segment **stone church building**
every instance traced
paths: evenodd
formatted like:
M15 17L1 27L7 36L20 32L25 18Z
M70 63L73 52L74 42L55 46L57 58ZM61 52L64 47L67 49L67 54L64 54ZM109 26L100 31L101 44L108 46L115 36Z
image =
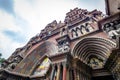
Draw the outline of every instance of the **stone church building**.
M39 34L31 38L28 43L24 46L20 48L17 48L13 53L7 60L2 63L0 70L0 80L120 80L120 0L105 0L106 4L106 12L107 14L105 15L100 11L97 10L89 11L85 9L77 8L72 9L67 13L66 14L64 22L58 22L55 20L47 25Z

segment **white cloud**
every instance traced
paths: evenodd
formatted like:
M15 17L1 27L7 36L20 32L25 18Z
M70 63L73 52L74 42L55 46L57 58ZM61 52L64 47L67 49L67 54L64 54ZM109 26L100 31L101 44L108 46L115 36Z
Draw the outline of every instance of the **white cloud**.
M0 11L0 29L1 31L7 29L14 31L19 31L21 29L14 24L14 20L13 16L1 10Z
M15 42L9 38L4 35L5 34L0 33L0 39L1 37L0 44L0 52L2 53L2 57L7 58L14 52L16 48L21 47L25 44Z
M20 34L24 34L24 36L28 39L40 32L46 25L56 19L58 21L62 20L63 22L66 12L70 11L68 10L77 6L77 5L74 1L64 0L66 1L62 0L61 1L51 0L49 3L48 0L33 0L34 3L31 3L30 0L15 0L14 3L14 10L15 14L14 16L2 10L0 10L0 32L0 39L1 37L0 44L0 52L3 53L3 57L8 58L14 51L17 47L20 47L24 45L22 44L26 42L20 43L16 42L4 34L3 31L7 29L8 30L15 32L19 32Z
M6 36L3 32L6 30L9 30L15 32L21 32L22 31L20 27L15 24L15 21L13 16L1 10L0 11L0 52L2 53L3 57L7 58L12 54L10 53L14 52L14 50L18 47L23 46L23 44L22 43L18 43L14 41L10 38Z
M64 20L64 19L66 12L68 12L70 8L73 8L77 6L77 4L73 1L65 0L55 1L57 0L52 0L48 2L48 0L34 0L33 5L32 3L27 1L28 0L16 0L15 3L15 13L27 21L29 25L28 24L30 30L31 29L30 31L32 31L32 33L36 34L36 32L40 32L40 30L44 28L46 25L54 20L61 21L59 20Z
M81 0L49 0L51 1L45 0L14 0L14 16L5 12L2 10L0 10L0 42L0 52L4 53L3 56L3 57L8 58L14 51L17 47L20 47L26 44L29 39L38 33L40 33L40 29L41 31L46 25L54 20L60 21L60 20L64 21L64 20L66 13L70 11L70 9L72 9L76 7L86 8L91 9L90 6L84 5L85 4L79 1ZM3 35L2 31L6 30L6 29L14 32L18 32L28 39L26 40L22 43L15 42L15 41L8 37L4 34ZM102 6L100 9L103 8ZM101 3L100 6L102 3L101 1Z

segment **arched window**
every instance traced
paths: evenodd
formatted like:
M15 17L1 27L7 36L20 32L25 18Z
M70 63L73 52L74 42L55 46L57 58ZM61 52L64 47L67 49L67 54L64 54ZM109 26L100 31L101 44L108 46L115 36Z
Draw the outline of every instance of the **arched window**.
M73 29L71 31L72 34L71 35L72 37L77 36L78 36L77 32Z
M89 30L89 24L87 23L85 23L85 28L87 32L91 32Z
M76 27L76 31L77 33L81 32L80 28L78 27Z
M81 34L84 34L83 31L84 28L85 30L85 26L83 25L81 25L80 28Z
M61 35L65 35L66 33L66 29L64 27L61 32Z

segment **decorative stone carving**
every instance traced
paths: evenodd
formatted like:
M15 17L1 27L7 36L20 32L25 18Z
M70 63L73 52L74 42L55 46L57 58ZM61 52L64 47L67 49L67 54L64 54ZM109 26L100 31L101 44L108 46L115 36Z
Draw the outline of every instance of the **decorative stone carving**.
M6 68L9 64L10 63L6 60L1 64L0 68Z
M72 10L69 10L71 11L67 13L65 19L65 21L64 22L68 24L79 19L80 20L81 20L86 17L84 16L88 14L88 11L85 9L80 9L76 8Z
M84 23L86 24L82 24L75 27L71 29L71 37L74 38L79 37L83 35L87 34L93 31L94 31L94 27L90 25L92 24L88 22Z
M16 57L12 59L10 63L7 67L6 69L9 70L13 70L16 66L22 59L22 57L20 56L16 56Z
M103 29L109 36L111 39L116 39L116 36L120 34L120 19L117 19L119 20L112 21L108 23L104 24Z
M10 63L6 69L10 71L14 69L15 69L15 68L17 64L18 63L11 63L11 65Z
M52 35L56 33L56 32L60 32L60 30L58 31L59 30L55 30L65 25L64 23L61 23L61 20L58 24L56 20L54 20L54 21L48 24L45 28L46 29L43 29L39 35L41 39Z
M64 21L65 23L71 26L72 25L76 23L77 22L83 21L84 20L89 21L87 20L92 19L96 21L97 21L103 18L102 12L95 10L91 12L90 12L85 9L80 9L76 8L72 10L69 10L71 11L67 13Z
M69 42L65 42L63 45L64 47L64 51L70 51L70 46Z
M59 45L58 46L58 52L62 53L63 52L69 52L70 50L70 46L69 42L64 42L63 44Z
M91 58L89 62L89 65L94 69L98 69L103 68L103 64L102 60L95 58Z

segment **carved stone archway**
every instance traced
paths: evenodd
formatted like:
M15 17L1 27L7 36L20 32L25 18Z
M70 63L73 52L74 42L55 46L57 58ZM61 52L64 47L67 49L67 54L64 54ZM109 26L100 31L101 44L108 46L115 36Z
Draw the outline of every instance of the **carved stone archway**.
M84 38L79 41L78 42L74 47L72 51L72 53L73 57L77 58L84 62L85 63L87 63L89 59L89 58L91 55L95 55L104 60L110 56L111 51L115 48L116 48L116 43L110 40L98 37L88 37Z
M89 67L87 68L91 67L92 71L90 72L86 72L86 74L88 73L92 73L91 77L104 75L104 66L107 60L111 54L112 51L115 47L116 49L116 43L108 39L103 38L99 37L87 37L85 38L84 38L79 41L76 44L73 49L71 55L72 53L72 56L76 59L80 60L81 63L82 61L81 65L83 63ZM105 73L107 72L107 75L112 75L108 73L110 73L110 72L106 70ZM79 67L82 65L77 66ZM98 70L100 71L97 71ZM97 74L99 75L96 75Z

